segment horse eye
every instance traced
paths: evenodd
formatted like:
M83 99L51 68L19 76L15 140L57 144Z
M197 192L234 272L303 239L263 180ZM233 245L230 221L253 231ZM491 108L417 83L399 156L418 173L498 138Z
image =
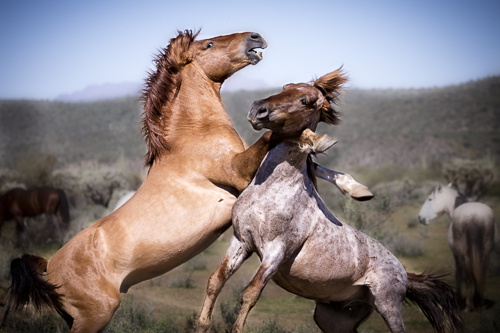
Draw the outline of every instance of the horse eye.
M213 47L214 43L212 42L208 42L206 48L207 49L209 49Z
M305 105L303 106L307 105L307 99L306 98L302 98L300 101L302 105Z
M428 198L428 201L432 201L432 198Z

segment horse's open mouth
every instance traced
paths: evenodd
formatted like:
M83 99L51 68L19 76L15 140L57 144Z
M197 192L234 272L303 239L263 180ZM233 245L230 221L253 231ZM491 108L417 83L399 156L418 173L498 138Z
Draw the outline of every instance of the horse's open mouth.
M263 59L262 52L259 52L254 49L256 48L252 48L248 50L247 51L246 53L251 63L251 64L255 65L256 64Z

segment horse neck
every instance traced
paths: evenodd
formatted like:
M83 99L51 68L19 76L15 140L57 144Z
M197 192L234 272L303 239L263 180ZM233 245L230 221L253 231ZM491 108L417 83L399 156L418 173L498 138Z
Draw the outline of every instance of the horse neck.
M165 130L169 144L173 144L176 139L180 139L195 135L197 136L202 135L208 131L214 131L216 127L225 126L233 127L229 117L222 103L220 93L221 83L215 82L206 77L201 70L194 62L185 66L182 72L182 82L177 96L170 107L171 113L165 125Z
M285 174L289 175L293 173L300 173L305 176L307 173L307 158L309 154L308 151L302 151L298 144L289 142L281 142L270 150L264 161L262 163L256 175L256 181L260 181L257 178L263 180L273 176L274 171L279 168L280 171L274 175L279 178L284 178L281 176ZM291 179L292 178L285 177L284 180Z
M458 198L458 193L450 189L444 189L445 192L443 192L444 196L443 197L443 210L451 220L455 209L455 203L457 196Z

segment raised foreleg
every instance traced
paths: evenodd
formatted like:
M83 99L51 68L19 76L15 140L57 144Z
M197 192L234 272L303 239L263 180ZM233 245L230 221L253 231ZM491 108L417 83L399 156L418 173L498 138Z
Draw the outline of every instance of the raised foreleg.
M372 199L373 195L366 186L356 181L351 175L335 171L322 167L314 162L314 172L317 177L325 180L335 185L344 195L347 193L354 199L360 201L366 201Z
M268 131L259 138L254 144L244 151L233 156L230 167L232 176L232 186L241 191L242 191L249 185L256 173L262 161L269 150L271 140L272 132Z
M205 300L197 323L197 333L208 332L210 325L210 321L214 306L217 298L226 281L227 281L241 265L246 258L248 258L249 253L242 244L234 235L231 240L225 256L219 268L213 273L208 282Z
M260 296L263 289L275 273L276 273L284 258L285 247L277 244L271 244L267 246L269 250L265 253L261 264L257 272L249 284L243 292L242 299L242 306L236 321L231 330L232 333L242 333L245 322L249 312L256 304Z

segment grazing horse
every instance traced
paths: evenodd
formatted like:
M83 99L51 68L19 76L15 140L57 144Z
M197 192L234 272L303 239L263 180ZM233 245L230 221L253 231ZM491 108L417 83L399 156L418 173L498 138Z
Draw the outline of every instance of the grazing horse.
M3 221L13 218L16 222L16 231L18 235L18 242L21 233L25 230L25 217L34 217L40 215L45 214L47 221L51 224L53 216L62 223L67 226L70 221L69 207L67 198L63 190L51 187L42 187L29 190L18 188L12 189L3 194L0 198L0 233Z
M405 296L419 305L437 331L442 332L457 332L461 325L460 312L452 291L445 283L432 276L407 273L399 261L380 243L337 219L327 208L318 194L308 172L309 155L318 148L291 143L306 128L314 131L319 121L336 124L339 117L332 106L338 99L339 92L346 79L340 69L309 83L286 85L281 93L253 103L248 115L249 120L255 129L267 128L284 141L270 150L249 187L240 195L232 210L234 233L222 263L209 279L206 296L197 324L197 332L207 332L210 326L210 319L216 298L226 281L253 252L257 252L262 262L256 274L243 292L241 310L231 332L241 332L250 309L255 305L263 289L271 278L284 289L297 295L317 301L314 319L323 332L355 332L357 327L376 309L382 316L392 332L405 332L400 311Z
M419 221L425 225L445 211L451 220L448 235L448 241L455 260L455 276L457 292L461 299L462 280L465 282L466 294L466 310L470 311L484 304L484 287L489 258L495 244L496 227L492 209L486 205L478 202L469 202L455 189L449 184L448 186L438 185L432 190L421 209L418 216Z

